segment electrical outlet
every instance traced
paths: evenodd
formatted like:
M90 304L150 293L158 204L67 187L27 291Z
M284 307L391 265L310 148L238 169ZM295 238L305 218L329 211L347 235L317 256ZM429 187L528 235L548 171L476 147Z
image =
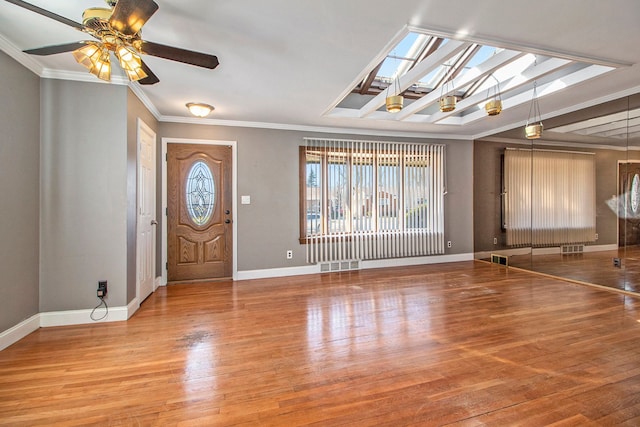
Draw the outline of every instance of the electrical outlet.
M452 242L450 241L447 242L447 247L450 248L452 247Z
M291 250L287 250L286 255L286 259L292 259L293 257L293 251Z
M498 241L497 243L497 237L494 237L493 240L493 244L496 245L497 245Z
M107 281L99 281L98 283L97 296L98 298L102 298L106 297L107 293Z
M599 236L598 233L595 233L595 240L598 240Z

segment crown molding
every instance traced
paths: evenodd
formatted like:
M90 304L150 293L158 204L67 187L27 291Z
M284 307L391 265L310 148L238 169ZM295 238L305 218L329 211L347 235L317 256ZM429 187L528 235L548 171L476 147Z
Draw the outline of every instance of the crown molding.
M447 135L432 133L401 131L388 131L372 129L366 129L318 126L263 122L241 121L214 119L204 119L192 117L168 116L161 116L158 121L172 123L196 124L208 126L221 126L268 129L310 132L332 133L362 135L408 138L421 138L455 140L474 140L470 135Z
M0 34L0 49L19 63L40 77L42 75L44 68L41 64L32 57L24 53L11 42Z

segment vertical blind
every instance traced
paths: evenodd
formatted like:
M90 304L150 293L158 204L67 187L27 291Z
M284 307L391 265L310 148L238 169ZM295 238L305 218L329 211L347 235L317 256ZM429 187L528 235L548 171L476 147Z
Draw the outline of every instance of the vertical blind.
M504 160L504 225L506 229L507 244L513 246L533 245L538 246L548 246L577 243L595 242L596 201L595 194L595 155L591 153L521 149L506 149Z
M412 144L372 141L320 139L306 138L301 157L301 171L305 181L300 183L304 199L300 212L306 220L303 232L307 250L307 261L311 263L346 260L364 260L428 255L444 253L445 146L435 144Z

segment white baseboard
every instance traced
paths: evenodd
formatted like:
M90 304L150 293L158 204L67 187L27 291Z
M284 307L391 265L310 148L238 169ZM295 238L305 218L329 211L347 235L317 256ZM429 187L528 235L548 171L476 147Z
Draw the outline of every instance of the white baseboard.
M319 263L315 265L303 266L256 270L238 271L237 276L237 280L244 280L290 276L311 274L320 273L320 268Z
M3 332L0 333L0 351L4 349L40 328L40 314L36 314Z
M443 255L417 257L400 258L380 260L361 261L359 269L378 268L405 266L431 264L452 262L467 261L473 260L473 253L467 253L463 254ZM244 280L290 276L321 273L319 264L304 266L258 270L238 271L237 280Z
M362 261L361 264L361 269L409 266L417 265L434 264L453 262L469 261L473 260L473 253L465 253L461 254L443 255L403 258L378 260Z
M128 307L109 307L107 316L102 319L95 321L91 319L91 309L50 312L40 313L40 326L44 327L61 326L98 323L122 321L128 320ZM105 313L104 306L95 311L94 318L101 318Z
M493 251L483 251L474 253L475 259L486 259L491 257L491 254L498 254L506 256L521 255L534 254L532 255L555 254L561 254L559 245L554 247L533 248L529 247L508 249L497 249ZM585 245L583 252L596 252L618 250L618 244L607 244L605 245Z

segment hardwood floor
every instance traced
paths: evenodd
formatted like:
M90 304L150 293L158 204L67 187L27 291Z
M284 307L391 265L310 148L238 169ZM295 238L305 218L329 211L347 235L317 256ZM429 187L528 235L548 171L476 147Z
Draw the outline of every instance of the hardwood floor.
M167 286L155 292L129 321L40 329L0 353L0 425L207 426L317 426L542 425L640 425L640 299L480 262L456 263L246 281Z
M616 250L580 253L563 255L559 254L537 255L521 255L509 257L509 265L550 275L614 288L640 294L640 247L634 245L620 248ZM613 257L622 259L622 264L619 268L613 265Z

